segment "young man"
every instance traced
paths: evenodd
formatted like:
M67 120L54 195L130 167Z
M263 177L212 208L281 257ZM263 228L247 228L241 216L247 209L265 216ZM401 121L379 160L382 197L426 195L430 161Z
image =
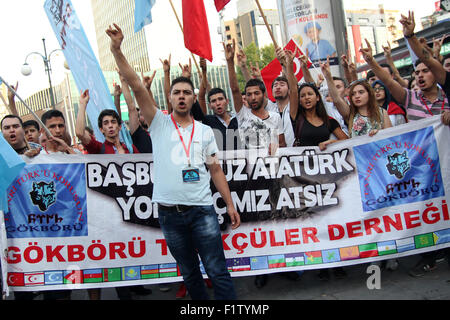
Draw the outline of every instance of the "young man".
M13 115L6 115L1 121L1 127L2 133L5 139L18 154L22 154L26 155L30 157L37 155L40 151L42 147L39 144L31 142L27 142L25 138L25 132L23 128L23 124L21 118L17 116Z
M98 126L105 138L104 144L98 141L85 130L85 117L87 105L89 101L89 90L85 90L80 97L80 101L79 110L76 122L76 135L88 152L90 154L127 154L131 153L128 149L126 145L120 142L120 132L122 123L116 111L111 109L102 110L98 118ZM133 153L139 153L136 147L132 145Z
M64 115L58 110L49 110L42 115L41 119L43 123L48 129L53 136L49 137L43 127L41 130L41 134L46 135L47 139L42 154L50 154L57 153L72 154L76 154L80 152L76 151L70 146L65 142L67 138L66 126L65 121Z
M39 144L40 128L39 124L37 121L33 120L29 120L25 122L24 121L23 126L25 133L26 140L29 142L33 142L34 143Z
M213 130L218 148L222 151L229 150L235 150L240 149L240 141L238 131L238 125L237 118L228 112L229 101L224 90L220 88L213 88L208 92L208 96L207 98L209 106L213 112L213 115L206 115L206 106L202 108L202 104L194 104L193 109L193 114L196 120L200 121L204 124L210 126Z
M415 28L414 13L410 11L408 17L402 16L401 22L403 26L404 35L414 52L420 60L429 70L444 91L448 99L450 99L450 56L448 55L444 56L442 64L436 59L434 59L430 51L425 46L420 43L419 39L415 36L414 31ZM442 113L442 120L444 124L450 125L450 112L448 110ZM423 79L415 77L419 86L423 83Z
M249 108L243 106L242 97L238 83L234 64L235 50L235 41L233 38L233 44L224 45L225 52L230 80L230 85L238 121L240 135L243 145L248 149L257 149L261 148L269 150L269 154L274 154L278 147L286 147L286 143L283 128L283 124L280 115L271 111L267 111L264 107L266 103L265 91L266 91L264 83L258 79L252 79L247 82L245 89L246 98Z
M140 109L149 125L154 151L154 180L153 201L158 203L158 208L160 224L170 251L178 264L186 286L193 300L209 299L199 266L199 254L206 271L213 284L216 299L235 299L236 296L232 280L226 266L221 235L217 215L214 209L210 187L211 178L227 206L227 211L231 219L233 230L240 225L240 218L234 206L226 179L216 156L218 150L211 128L194 120L191 115L192 106L196 99L191 81L186 78L178 78L172 82L169 98L174 112L167 117L156 106L139 78L127 61L120 48L124 37L120 28L116 25L109 28L106 32L111 39L111 50L120 71L134 93Z
M276 112L280 114L283 124L283 132L285 137L286 147L292 147L295 141L295 136L290 115L289 87L288 81L285 76L279 76L273 81L272 86L272 91L275 101L273 102L269 100L266 109L267 111Z
M443 121L445 116L450 110L449 104L444 91L437 86L437 79L426 64L419 60L416 62L415 77L420 90L417 92L402 87L397 81L393 80L389 73L382 69L373 57L372 53L372 49L368 41L366 40L368 48L361 49L364 58L375 74L386 86L395 100L399 105L404 107L409 121L414 121L430 117L436 115L443 114Z
M79 111L76 122L76 135L85 148L88 154L129 154L130 152L125 144L120 142L120 132L122 123L118 114L115 110L109 109L103 110L98 117L98 125L105 138L105 142L103 143L97 141L93 134L86 130L85 121L86 108L90 99L89 90L85 90L80 96L79 107ZM151 293L151 289L147 289L142 286L135 286L131 287L116 287L115 289L120 300L131 300L131 291L141 295L146 295ZM89 289L88 292L91 300L100 300L100 289ZM139 153L139 150L132 144L133 153Z

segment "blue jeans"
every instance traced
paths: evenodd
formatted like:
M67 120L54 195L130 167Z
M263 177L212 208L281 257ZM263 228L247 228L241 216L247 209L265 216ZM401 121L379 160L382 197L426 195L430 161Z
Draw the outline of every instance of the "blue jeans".
M187 289L193 300L207 300L209 299L200 269L198 254L203 262L206 272L213 285L214 291L215 299L220 300L235 300L236 296L233 283L230 275L227 269L223 247L221 234L216 212L213 206L197 206L183 213L168 211L159 208L159 221L169 249L172 255L175 259L179 267Z

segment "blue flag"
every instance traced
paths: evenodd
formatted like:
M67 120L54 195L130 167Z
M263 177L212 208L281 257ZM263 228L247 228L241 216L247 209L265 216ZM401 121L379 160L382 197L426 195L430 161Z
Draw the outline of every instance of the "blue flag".
M106 109L111 109L116 110L107 84L102 71L75 10L70 0L61 0L59 1L45 0L44 8L69 66L71 70L76 84L79 90L84 90L89 89L90 93L90 100L87 109L87 115L91 123L96 124L100 113ZM131 144L131 137L124 126L122 126L121 137L131 154L133 151ZM94 126L94 132L97 140L104 142L104 137L98 127Z
M3 135L0 135L0 166L2 174L0 176L0 210L4 211L4 212L8 211L7 189L11 184L25 165L25 163L23 160L15 151L4 138Z
M149 24L152 23L152 19L151 10L154 5L156 1L157 0L135 0L135 22L134 29L135 33L139 32L144 26Z

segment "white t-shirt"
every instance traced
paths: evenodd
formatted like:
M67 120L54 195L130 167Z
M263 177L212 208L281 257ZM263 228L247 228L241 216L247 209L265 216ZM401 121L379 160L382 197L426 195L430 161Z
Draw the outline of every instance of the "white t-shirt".
M183 171L189 167L187 156L179 135L172 121L170 115L165 115L158 109L149 129L152 138L154 166L153 171L153 180L154 184L152 201L158 203L166 205L212 205L213 201L210 186L210 175L205 165L207 158L219 152L212 129L208 126L202 124L201 122L195 121L195 125L194 134L190 150L191 166L199 170L200 182L188 183L183 182ZM188 147L193 128L192 124L185 128L178 127L187 149Z
M283 110L281 114L281 118L283 123L283 132L285 136L285 139L287 147L292 147L295 141L295 135L290 115L290 103L288 103L284 110ZM269 100L269 101L266 107L266 110L270 112L275 112L279 114L280 114L279 109L279 108L276 102L273 102Z
M269 144L278 144L279 140L279 135L283 133L283 124L279 113L268 111L269 115L266 119L262 119L256 116L252 113L250 108L243 106L237 116L240 137L243 144L247 149L258 148L269 148Z

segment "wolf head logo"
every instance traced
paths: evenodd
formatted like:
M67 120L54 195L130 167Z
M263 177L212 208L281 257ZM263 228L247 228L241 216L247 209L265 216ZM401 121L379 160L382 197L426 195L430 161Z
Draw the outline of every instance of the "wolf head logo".
M39 207L40 211L44 212L53 204L56 202L56 192L54 182L47 183L43 182L38 182L40 183L33 182L33 190L29 193L31 197L33 204Z
M395 175L395 177L399 180L403 179L407 171L411 168L410 164L410 160L408 157L406 149L403 153L395 153L392 155L388 155L387 157L388 163L387 161L386 167L391 175Z

